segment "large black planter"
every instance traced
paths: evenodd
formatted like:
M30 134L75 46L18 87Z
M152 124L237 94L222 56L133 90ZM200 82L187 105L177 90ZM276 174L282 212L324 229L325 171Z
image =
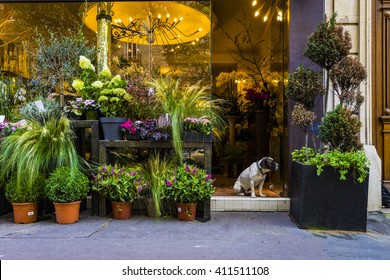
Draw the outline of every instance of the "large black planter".
M128 118L110 117L100 117L100 122L102 127L104 138L104 140L122 140L122 134L120 125L128 120L126 119Z
M362 183L356 183L350 175L345 182L339 179L339 173L331 167L325 167L320 177L316 173L316 167L295 162L292 162L292 166L290 190L290 214L300 228L361 231L366 231L367 217L368 183L368 178Z

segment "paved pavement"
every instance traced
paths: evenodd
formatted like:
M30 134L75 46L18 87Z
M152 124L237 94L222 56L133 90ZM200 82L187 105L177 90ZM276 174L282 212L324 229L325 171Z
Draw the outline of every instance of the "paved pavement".
M89 211L83 211L78 223L67 225L56 224L54 216L36 223L23 225L12 223L12 215L8 214L0 217L0 259L5 260L159 260L269 260L390 260L390 216L381 212L369 213L367 232L323 231L312 231L299 229L291 220L288 213L274 212L212 212L211 220L207 222L194 221L190 222L179 221L174 218L157 220L146 217L136 211L130 220L114 220L109 217L91 216Z

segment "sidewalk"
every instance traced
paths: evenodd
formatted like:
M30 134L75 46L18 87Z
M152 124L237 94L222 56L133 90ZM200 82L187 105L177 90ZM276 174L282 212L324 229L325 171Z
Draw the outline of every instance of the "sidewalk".
M340 260L359 259L390 260L390 212L377 212L369 214L367 232L313 231L299 229L291 220L287 212L212 212L210 221L203 223L198 221L190 222L179 221L174 218L155 220L144 216L136 211L129 220L114 220L109 217L91 216L89 210L81 213L79 222L69 225L57 225L53 215L50 219L31 224L22 225L12 224L12 215L8 214L0 217L0 259L45 260L55 259L84 260L128 260L132 259L167 260L179 259L186 260L256 259L261 260Z

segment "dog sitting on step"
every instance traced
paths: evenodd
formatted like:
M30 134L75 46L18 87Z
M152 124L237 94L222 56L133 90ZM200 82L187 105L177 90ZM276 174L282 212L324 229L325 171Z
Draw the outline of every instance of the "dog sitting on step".
M259 196L264 197L266 196L262 192L263 186L268 172L278 170L279 166L274 160L273 158L269 157L265 157L260 160L255 162L254 162L240 174L235 183L233 188L236 195L245 195L250 193L252 197L256 197L255 189L258 185L259 191Z

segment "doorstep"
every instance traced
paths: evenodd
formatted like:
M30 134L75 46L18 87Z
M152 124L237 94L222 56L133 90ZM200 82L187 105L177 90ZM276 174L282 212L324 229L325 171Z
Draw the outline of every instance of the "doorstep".
M247 196L211 196L211 211L223 212L224 211L233 211L237 212L244 211L248 211L281 212L290 212L290 198L258 197L254 198Z

